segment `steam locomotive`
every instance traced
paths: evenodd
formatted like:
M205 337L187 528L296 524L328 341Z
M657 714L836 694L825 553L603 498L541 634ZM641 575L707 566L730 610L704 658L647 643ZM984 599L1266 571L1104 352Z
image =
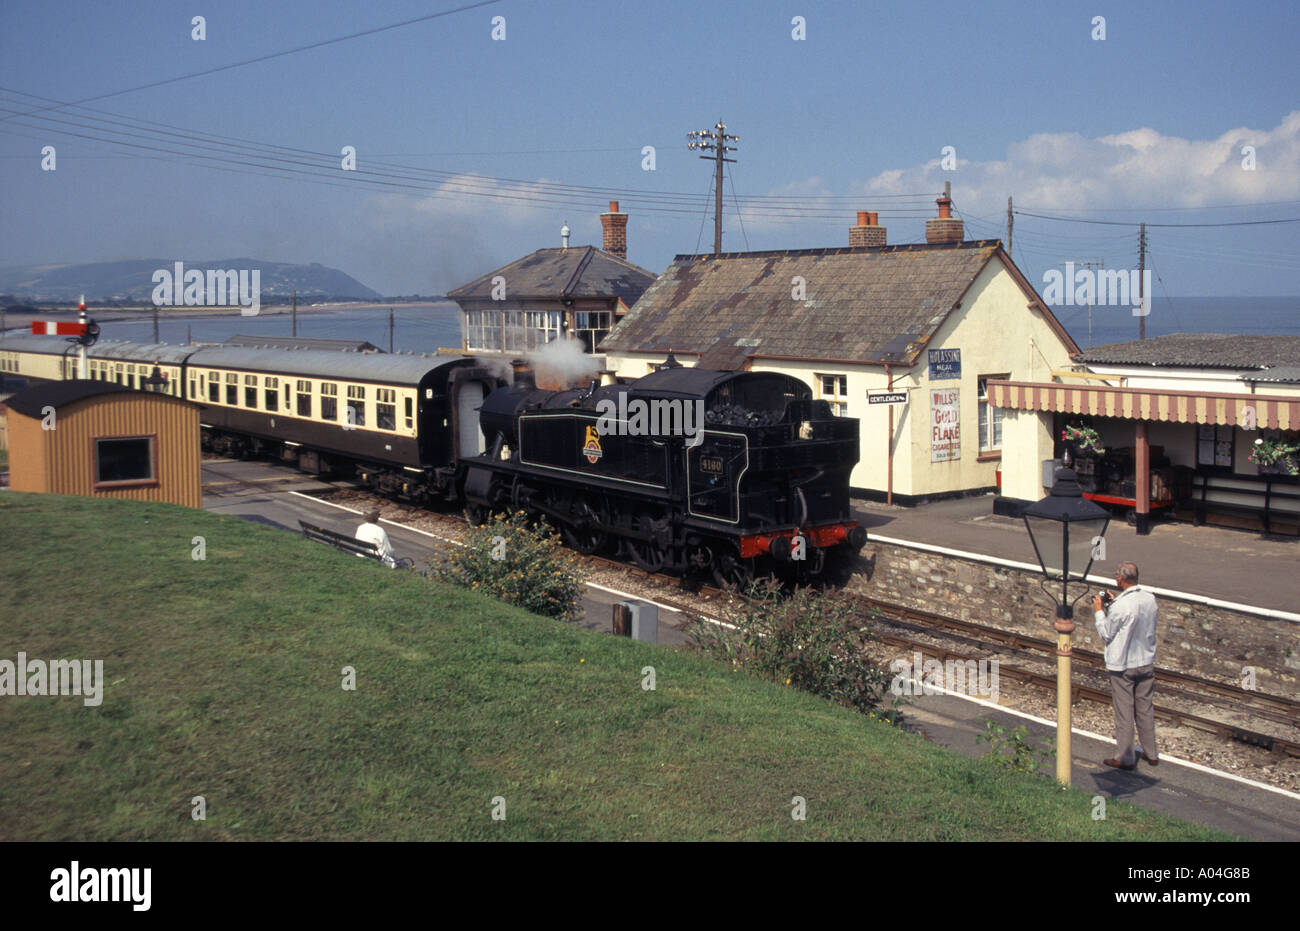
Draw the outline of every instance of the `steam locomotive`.
M91 378L181 396L201 406L204 448L234 456L271 455L308 472L350 475L378 491L423 504L462 503L472 522L498 510L523 509L556 522L570 545L583 552L619 554L645 570L708 573L728 587L770 570L805 579L822 573L828 553L860 549L867 535L851 518L848 497L849 475L858 458L858 420L836 416L801 380L781 374L713 371L672 364L637 380L602 379L577 389L543 390L523 373L510 386L472 358L269 348L166 346L103 340L88 350L87 373ZM36 380L74 379L79 368L68 341L48 336L11 337L0 348L0 372Z

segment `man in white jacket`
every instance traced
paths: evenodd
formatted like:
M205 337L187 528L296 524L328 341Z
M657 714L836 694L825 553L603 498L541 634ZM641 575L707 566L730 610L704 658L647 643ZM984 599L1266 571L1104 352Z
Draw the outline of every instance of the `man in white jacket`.
M1138 585L1139 573L1135 563L1125 562L1116 567L1116 582L1121 591L1106 608L1100 595L1093 597L1096 630L1105 644L1104 661L1110 680L1115 720L1117 751L1116 756L1103 761L1106 765L1125 770L1135 770L1137 763L1133 742L1135 720L1144 760L1151 765L1158 765L1155 735L1153 700L1156 639L1157 605L1153 595Z
M379 509L373 509L363 514L365 522L360 525L355 533L355 538L359 541L376 544L382 563L389 568L396 568L397 564L392 546L385 530L379 525L380 513Z

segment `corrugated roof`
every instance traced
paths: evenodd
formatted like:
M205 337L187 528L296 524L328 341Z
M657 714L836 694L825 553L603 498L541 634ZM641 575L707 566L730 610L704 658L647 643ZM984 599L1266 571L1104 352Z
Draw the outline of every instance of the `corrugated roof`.
M1268 383L1300 384L1300 365L1285 365L1281 366L1274 366L1258 372L1250 372L1239 376L1239 380L1251 382Z
M42 417L44 408L48 406L57 410L67 405L93 396L114 393L143 394L122 384L91 380L70 380L68 381L50 382L27 389L14 395L6 402L10 408L30 417ZM161 394L150 394L149 397L168 397Z
M1077 361L1088 363L1234 369L1259 369L1284 365L1300 365L1300 336L1252 334L1178 333L1090 348L1074 357Z
M866 362L911 364L989 260L1000 251L996 239L949 244L836 248L709 255L679 255L597 349L603 352L678 350L701 353L698 366L713 369L739 369L748 356L840 359ZM804 300L792 299L796 276L803 279Z
M637 301L655 279L654 273L593 246L541 249L449 292L447 296L453 300L474 299L491 300L493 288L492 279L499 276L505 279L507 299L562 299L592 297L618 297L630 306Z
M223 341L221 345L228 346L276 348L289 350L306 349L333 351L381 352L381 348L368 341L332 338L282 337L266 337L242 334L238 334Z
M280 375L323 378L416 386L429 371L460 361L461 357L342 352L336 351L205 347L193 351L189 361L193 367L234 368Z

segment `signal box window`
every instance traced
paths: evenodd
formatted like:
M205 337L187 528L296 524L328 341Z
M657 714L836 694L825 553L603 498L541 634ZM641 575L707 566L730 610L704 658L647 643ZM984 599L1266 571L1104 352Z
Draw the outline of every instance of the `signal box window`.
M95 439L96 486L120 486L152 482L155 478L153 437L130 437L126 438Z
M349 385L347 389L348 404L347 402L348 422L352 425L360 427L365 426L365 390L364 386Z
M837 416L846 416L848 392L847 383L847 375L829 374L816 374L817 389L817 397L829 402L833 412Z
M321 419L332 421L337 420L337 384L322 382L320 387Z
M278 378L269 376L265 378L264 387L264 404L266 409L273 412L278 409L279 391Z
M297 412L299 416L306 417L311 417L311 384L310 380L297 380Z

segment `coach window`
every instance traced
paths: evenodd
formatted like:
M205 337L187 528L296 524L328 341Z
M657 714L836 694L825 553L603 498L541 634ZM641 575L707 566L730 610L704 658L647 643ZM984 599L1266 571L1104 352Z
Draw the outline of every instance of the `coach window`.
M977 381L978 391L978 412L979 454L1000 454L1002 439L1003 409L989 404L987 384L990 380L1006 380L1011 376L1004 374L979 376Z
M321 420L337 421L337 384L322 382L320 387L321 399Z
M407 429L413 429L413 399L409 394L404 397L404 411L405 425Z
M115 382L119 384L124 384L124 364L118 362L115 366Z
M350 425L361 427L365 425L365 390L364 386L349 385L347 389L347 420Z
M225 403L229 406L237 406L238 402L238 374L231 372L226 374L226 390Z
M837 416L846 416L848 391L847 386L847 376L834 374L818 374L815 376L818 389L817 397L829 402L833 412Z
M154 461L154 443L152 437L95 438L96 487L129 485L153 482L155 478Z
M387 430L396 430L396 424L395 390L391 389L379 388L376 393L376 428Z
M192 373L189 383L189 396L192 400L197 397L198 388L195 376Z
M264 405L267 411L275 412L278 408L279 394L278 377L266 376L264 383Z
M126 378L125 382L126 386L132 388L136 387L135 382L135 368L134 364L128 364L126 367Z
M244 406L253 409L258 408L257 397L257 375L244 375L245 397Z
M296 385L297 389L297 414L302 417L310 418L311 414L311 384L310 380L298 380Z

